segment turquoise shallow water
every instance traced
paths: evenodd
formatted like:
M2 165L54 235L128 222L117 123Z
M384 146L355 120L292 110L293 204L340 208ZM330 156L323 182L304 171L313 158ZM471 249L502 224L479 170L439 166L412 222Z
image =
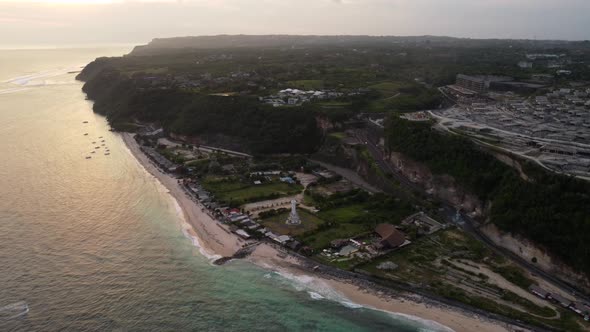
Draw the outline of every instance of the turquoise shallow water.
M338 295L314 282L286 278L244 262L234 262L222 267L212 266L184 234L173 202L160 185L140 167L117 134L110 132L104 119L94 114L70 71L98 56L125 53L124 49L0 51L0 260L0 331L427 331L424 325L384 313L334 301ZM21 301L27 304L29 312L15 318L25 307L9 306ZM107 147L111 155L103 155Z

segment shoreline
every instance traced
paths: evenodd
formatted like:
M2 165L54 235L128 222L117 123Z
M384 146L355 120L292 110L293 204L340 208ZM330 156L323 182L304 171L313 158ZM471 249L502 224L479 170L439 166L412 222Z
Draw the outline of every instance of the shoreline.
M312 279L308 286L320 284L329 287L340 295L342 301L356 304L360 306L384 312L413 321L429 324L438 330L446 330L459 332L468 331L489 332L512 331L527 331L521 327L517 329L498 321L494 321L460 309L426 301L418 295L400 292L394 296L354 283L350 280L309 272L298 258L289 254L285 254L269 244L261 243L246 260L260 267L276 272L284 277ZM159 170L140 149L138 144L130 133L121 133L121 138L131 153L142 167L165 187L177 205L177 213L189 227L183 227L183 231L200 249L202 254L210 259L222 257L229 257L241 249L246 242L231 232L227 226L221 224L207 214L205 209L196 201L190 198L175 178Z
M227 257L231 256L240 249L245 242L241 238L234 236L226 226L220 224L205 212L204 208L187 196L177 179L159 170L140 149L139 146L131 134L127 133L120 133L125 144L132 154L143 168L160 182L176 202L181 211L177 211L179 215L183 217L183 221L192 227L185 230L189 235L197 240L200 246L205 252L205 256L210 258L214 256L223 256Z

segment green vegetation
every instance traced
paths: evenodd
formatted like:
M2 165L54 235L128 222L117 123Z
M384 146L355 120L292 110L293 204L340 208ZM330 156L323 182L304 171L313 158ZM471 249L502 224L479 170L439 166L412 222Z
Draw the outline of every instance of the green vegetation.
M500 274L517 286L524 287L522 280L526 280L522 271L517 267L506 262L500 267L494 254L481 245L478 241L455 229L447 229L430 236L417 239L412 244L369 262L360 264L356 268L382 280L386 284L391 281L395 281L422 287L433 293L489 311L537 325L544 325L560 328L567 326L569 330L576 331L580 330L575 317L564 311L560 311L561 318L555 319L556 311L550 307L538 305L508 290L500 288L491 282L491 277L480 271L480 266L484 266ZM398 266L392 270L382 270L377 267L384 262L392 262ZM519 275L518 279L510 276Z
M587 249L587 238L590 233L590 184L574 178L547 172L528 162L523 162L523 169L531 181L522 180L514 169L502 163L489 154L481 150L466 138L452 135L446 135L433 130L428 123L418 123L406 121L397 117L392 117L388 120L386 132L388 148L392 151L397 151L427 165L434 174L447 174L452 176L463 186L477 195L480 199L491 202L491 220L504 230L520 234L547 248L567 263L585 273L590 273L590 253Z
M371 195L361 190L353 190L348 192L336 193L326 197L317 193L315 188L311 185L306 192L306 202L311 203L321 211L316 215L326 222L314 230L300 235L298 239L318 253L322 249L329 247L331 241L338 239L345 239L372 232L378 224L385 223L398 224L406 217L415 211L409 203L385 194L379 194Z
M290 81L286 83L291 87L304 90L320 90L324 88L324 81L322 80L293 80L295 81Z
M288 196L300 193L303 188L301 185L293 185L281 182L273 182L256 185L252 183L247 183L236 177L220 178L207 177L202 183L204 188L214 194L217 200L228 204L232 206L239 206L246 203Z
M362 125L359 115L366 112L393 113L436 108L443 102L436 87L454 82L457 73L510 75L516 78L527 78L531 72L520 70L514 60L529 52L556 52L573 60L563 68L575 70L570 78L590 81L590 70L584 64L590 56L588 44L566 43L536 46L527 41L471 40L431 37L396 38L384 37L220 36L157 40L154 47L137 48L131 56L99 59L88 65L77 78L87 81L83 89L94 102L94 111L104 115L115 130L135 131L147 124L163 127L168 132L186 136L203 144L244 151L258 156L254 161L233 160L221 154L187 157L174 148L158 149L165 157L189 167L190 174L220 201L234 207L253 202L301 193L302 187L279 182L276 178L250 178L250 172L270 170L311 170L304 156L322 149L341 152L346 130ZM448 135L435 132L428 123L412 123L392 115L386 126L387 146L427 165L435 175L448 174L490 206L490 219L504 230L524 235L560 256L565 262L586 273L590 273L590 255L586 242L590 229L590 184L548 172L523 162L523 169L531 181L523 181L516 172L459 135ZM533 282L521 270L488 251L482 244L455 230L444 230L423 238L410 228L406 232L413 244L368 263L356 258L328 259L327 263L345 269L360 268L386 281L403 281L453 299L534 324L546 324L569 331L580 329L571 314L561 311L561 319L551 320L527 315L523 310L546 318L554 312L494 285L479 266L485 266L515 285L525 288ZM414 203L435 211L426 201L399 191L400 197L410 197L412 202L382 194L370 195L363 191L338 188L340 179L320 180L306 191L304 202L319 208L318 214L300 210L303 227L286 226L287 211L263 214L263 224L281 234L292 234L315 254L328 247L333 240L357 237L369 239L376 225L386 223L397 225L416 210ZM273 107L262 101L288 87L309 90L325 89L338 93L325 99L308 101L301 106ZM353 155L371 168L370 173L396 189L400 186L383 174L370 153L358 146ZM399 266L393 270L380 270L377 265L390 260ZM557 86L567 86L566 79L559 79ZM220 166L229 164L236 167L223 170ZM547 71L536 65L534 71ZM168 48L179 43L186 46ZM253 180L263 180L255 186Z
M84 85L83 90L95 101L94 108L96 112L107 116L108 120L116 127L121 123L128 123L135 118L144 122L158 122L174 133L205 138L210 144L216 143L215 138L241 146L243 150L258 153L278 153L282 152L299 153L313 152L320 143L322 135L317 125L313 112L301 107L290 108L279 111L271 109L259 103L257 99L251 97L237 96L227 97L196 94L178 90L142 90L137 88L134 81L117 72L105 69Z
M342 139L346 138L346 134L342 132L334 132L327 135L331 138L335 138L339 140L344 140Z
M382 96L383 98L387 98L395 96L399 91L400 88L407 86L407 83L403 82L384 82L380 83L368 86L368 88L378 91Z
M322 219L329 220L338 224L342 223L346 223L350 222L368 212L364 210L364 206L361 204L355 204L353 205L344 206L324 211L319 212L318 214Z
M369 106L369 110L374 112L393 111L412 111L436 108L440 104L442 99L437 90L428 88L413 83L395 82L384 82L369 86L369 88L377 91L380 97L370 102Z
M534 284L534 281L524 275L521 269L509 265L507 266L494 266L493 271L503 276L507 280L520 287L524 289L529 289L527 288Z
M321 227L314 231L308 232L297 237L300 241L314 250L314 252L318 252L322 249L329 247L331 242L336 239L345 239L357 236L372 230L367 225L348 223L339 224L335 227L330 226L326 223L327 226Z

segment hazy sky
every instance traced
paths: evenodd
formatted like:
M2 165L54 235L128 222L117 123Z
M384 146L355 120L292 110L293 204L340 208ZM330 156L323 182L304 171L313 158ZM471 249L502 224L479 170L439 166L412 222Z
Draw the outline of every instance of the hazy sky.
M486 38L590 39L590 0L35 0L0 0L0 46L13 45L119 43L145 43L155 37L222 34L269 34L273 33L298 34L440 35Z

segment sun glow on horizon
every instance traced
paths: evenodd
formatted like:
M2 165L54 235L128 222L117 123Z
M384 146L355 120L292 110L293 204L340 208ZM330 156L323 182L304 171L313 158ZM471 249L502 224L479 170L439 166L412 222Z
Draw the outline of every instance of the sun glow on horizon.
M5 2L13 2L37 4L58 5L102 5L119 3L130 2L125 0L21 0L17 1L13 0L0 0L0 3Z
M17 0L0 0L0 3L13 3L17 2L20 3L43 4L66 4L75 5L98 4L110 4L133 3L180 3L187 2L187 0L123 0Z
M22 2L42 4L71 4L75 5L92 4L111 4L115 3L123 1L113 0L26 0L22 1ZM9 0L0 0L0 2L15 2L17 1Z

